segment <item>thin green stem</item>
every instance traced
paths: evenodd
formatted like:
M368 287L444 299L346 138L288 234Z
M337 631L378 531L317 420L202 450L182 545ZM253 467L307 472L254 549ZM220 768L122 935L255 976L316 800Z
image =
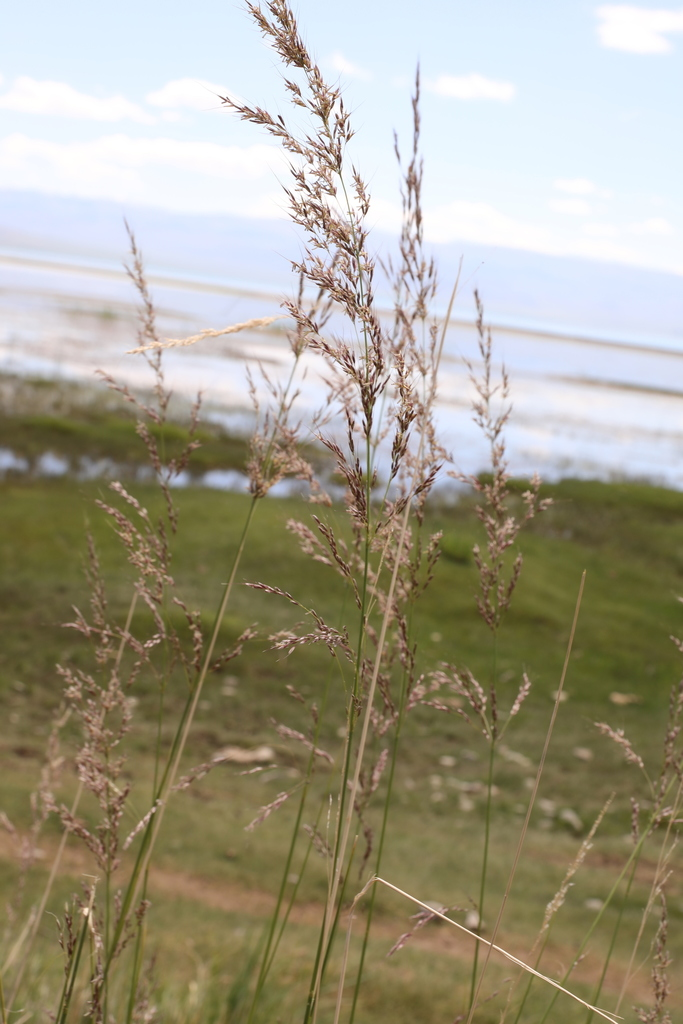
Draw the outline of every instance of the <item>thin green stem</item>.
M527 980L527 984L522 998L513 1024L519 1024L522 1013L530 992L531 987L534 980L534 975L530 974ZM548 928L534 965L535 971L538 971L549 939L550 927Z
M524 842L528 831L531 815L536 799L548 753L562 697L576 632L586 579L586 573L584 569L580 583L570 633L568 640L562 671L553 709L526 814L518 842L503 898L492 934L491 942L495 943L520 859ZM467 1024L471 1024L483 980L490 958L491 947L488 947L485 960L476 990L471 1001ZM480 911L480 924L483 917Z
M306 850L298 874L298 880L293 887L286 909L281 921L277 936L273 944L271 954L266 966L266 975L270 972L282 939L292 910L298 893L300 882L304 876L310 854L313 848L313 843L309 842L306 846ZM316 821L316 825L319 820L319 815Z
M252 1024L253 1019L261 993L275 956L290 913L299 883L295 887L277 937L275 935L293 860L300 827L313 773L315 761L315 752L312 748L309 756L304 783L291 836L275 907L270 919L258 977L248 1017L247 1024ZM323 701L313 735L312 746L317 746L321 723L327 703L330 685L330 674L328 678ZM305 858L305 865L311 846L309 842ZM299 877L303 875L303 867Z
M333 943L337 933L342 907L345 901L348 881L356 852L358 836L356 836L352 845L347 869L343 877L339 897L335 909L335 913L331 936L324 953L322 967L322 977L324 975L330 959L332 951ZM319 991L313 1006L313 1022L316 1020L319 1007Z
M7 1024L7 1014L5 1002L4 992L4 988L2 980L2 976L0 973L0 1009L2 1024Z
M348 917L347 931L340 975L342 981L338 987L336 1004L335 1009L334 1024L339 1024L340 1017L343 998L343 980L346 975L348 963L352 930L356 906L360 900L370 888L375 889L376 876L372 875L360 892L354 897ZM355 997L357 993L357 985L354 994L354 1007L355 1005Z
M478 929L482 929L488 869L491 823L493 776L495 763L495 746L496 742L495 723L492 721L488 729L489 753L486 790L487 796L486 804L484 838L482 855L478 907ZM470 1024L476 1002L479 949L479 944L475 944L470 983L470 988L468 1024ZM495 690L497 679L497 633L494 628L493 639L492 695Z
M411 508L411 497L415 493L418 483L418 472L426 439L424 429L421 434L409 496L401 517L396 548L397 552L388 589L375 656L372 675L368 689L358 750L356 755L354 776L350 786L349 799L349 807L344 824L342 851L347 841L350 829L351 815L354 806L367 739L371 713L389 624L391 617L402 554L405 545ZM460 278L458 273L450 298L435 354L433 372L438 372L447 330ZM319 972L313 992L314 1001L320 988L321 976ZM338 982L341 989L344 983L343 971Z
M387 785L387 792L385 798L377 853L375 874L379 874L382 864L385 841L387 833L389 813L393 789L401 729L404 719L407 673L404 673L399 712L392 748ZM357 972L352 1004L349 1020L349 1024L353 1024L355 1017L362 979L372 923L377 889L373 884L367 912L366 922Z
M129 988L126 1017L126 1024L131 1024L136 1004L140 976L144 953L145 937L145 924L143 920L138 927L135 941L133 967L133 972ZM147 880L145 880L145 886L143 891L146 891Z
M605 957L600 977L596 986L592 1002L596 1003L600 996L610 961L615 948L617 938L620 933L624 910L626 906L630 891L635 875L637 862L634 862L627 884L620 903L616 922L612 934L609 947ZM586 1024L590 1024L593 1019L593 1011L589 1009L586 1019Z
M111 877L112 873L111 866L111 834L107 838L107 860L105 872L104 924L104 945L105 957L109 951L111 899ZM103 990L103 1008L104 1020L108 1021L108 999L109 985L104 983ZM108 805L107 812L107 819L111 820Z
M329 939L325 947L322 941L322 929L316 952L316 962L313 974L313 982L310 990L304 1015L304 1024L308 1024L311 1020L315 1021L319 1005L320 983L318 979L323 977L330 955L340 915L347 883L356 848L356 842L354 841L349 859L348 867L341 882L340 897L335 906L335 912Z
M321 986L327 957L322 951L329 948L334 933L335 925L331 923L331 913L336 903L348 836L348 827L339 828L353 812L356 785L349 794L348 782L350 774L354 729L360 688L368 611L368 593L371 547L371 500L373 468L372 463L371 424L367 423L365 442L365 491L366 519L364 529L363 575L358 623L358 635L352 695L347 708L347 737L344 761L339 787L337 827L335 837L332 877L323 918L314 968L312 1013L314 1020L317 1009L317 994ZM344 180L340 175L355 244L361 304L364 304L364 282L362 266L349 199ZM364 341L366 374L368 370L369 355L367 327L363 324L362 331ZM362 759L363 749L355 756ZM305 1020L309 1019L307 1008Z
M66 976L59 1009L55 1019L55 1024L65 1024L72 997L85 938L90 926L90 916L93 910L95 891L94 883L91 890L89 905L81 910L83 918L79 936L74 954L69 965L69 969Z
M488 869L491 822L493 777L495 758L495 740L492 734L489 738L489 755L487 777L487 797L485 817L484 839L482 852L479 897L477 910L480 930L482 926ZM479 948L479 944L475 944L470 985L470 996L469 1001L470 1007L469 1016L470 1020L475 1004L475 995L477 980Z
M30 954L58 871L69 834L69 830L65 829L62 833L56 855L52 863L49 877L42 895L41 901L30 928L27 944L13 985L7 1007L10 1014L21 985ZM79 780L74 800L71 809L71 814L75 816L83 791L83 782Z
M361 735L356 753L353 777L350 784L346 815L343 822L341 842L339 846L340 854L335 870L331 905L335 904L341 869L341 864L350 833L351 821L359 785L360 775L365 753L374 701L387 634L391 617L401 560L400 553L404 550L411 507L411 502L407 501L402 515L397 542L397 553L386 598L386 604L377 642L377 647L362 720ZM314 990L316 1000L320 987L322 976L320 968Z
M371 716L383 652L386 640L401 559L397 555L387 596L386 608L382 620L373 669L366 699L361 730L361 735L355 757L355 766L347 800L347 808L341 829L341 835L337 845L338 850L328 906L335 907L345 852L349 837L350 829L367 741ZM401 552L405 543L410 506L408 501L403 514L397 550ZM322 979L320 964L314 990L316 1001ZM328 948L331 933L328 928L322 945ZM349 736L347 751L350 752L351 744ZM355 713L352 705L351 714Z

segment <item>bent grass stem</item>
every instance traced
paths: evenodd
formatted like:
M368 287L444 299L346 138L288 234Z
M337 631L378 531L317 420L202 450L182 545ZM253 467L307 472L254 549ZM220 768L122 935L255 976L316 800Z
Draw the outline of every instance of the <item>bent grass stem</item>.
M374 881L382 884L446 923L470 936L476 942L502 955L505 959L548 984L556 990L556 995L563 994L607 1020L615 1024L621 1020L611 1013L592 1005L549 977L539 972L501 947L493 943L448 917L443 913L434 909L433 905L425 903L409 893L379 876L375 876Z

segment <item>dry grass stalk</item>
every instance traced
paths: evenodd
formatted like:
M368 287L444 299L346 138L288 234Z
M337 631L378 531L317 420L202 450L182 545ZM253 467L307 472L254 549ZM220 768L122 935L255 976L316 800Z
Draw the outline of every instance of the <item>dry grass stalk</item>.
M421 910L410 917L415 923L409 931L402 933L386 955L389 959L406 946L407 942L413 937L415 933L431 922L438 919L438 913L446 915L456 910L463 911L458 907L436 906L429 910Z
M469 484L482 495L483 501L477 508L477 514L485 529L487 541L487 555L476 544L473 552L480 579L480 595L476 598L480 614L493 633L497 631L504 613L508 609L522 569L522 554L518 553L507 571L505 557L524 525L551 505L551 499L540 499L540 478L535 474L529 487L521 496L523 511L520 518L514 517L509 508L510 491L508 485L510 479L505 447L504 430L511 412L509 379L506 369L502 365L499 382L494 381L491 330L485 326L483 306L479 294L475 291L477 310L477 336L482 368L479 373L468 363L471 382L475 391L473 406L474 420L488 442L491 456L491 480L455 473L456 478Z
M169 535L177 530L178 522L171 487L196 446L192 438L197 421L199 404L192 411L189 443L175 460L163 461L158 443L149 427L150 422L162 437L170 398L165 386L160 351L146 357L154 376L153 400L146 403L115 381L105 378L142 415L137 430L148 451L167 510L155 523L146 508L119 482L110 486L121 505L100 501L100 508L111 518L135 576L134 593L124 626L111 620L95 545L89 540L87 575L92 596L88 615L75 608L75 618L69 625L92 643L94 671L67 666L57 669L65 683L65 698L73 716L81 724L82 738L74 759L80 783L73 807L57 806L48 778L43 778L36 807L58 812L65 829L37 919L29 930L29 940L34 936L68 835L77 837L91 853L104 880L101 897L90 891L85 924L65 940L68 976L57 1018L61 1024L68 1014L87 927L91 949L89 1018L96 1022L105 1018L110 969L124 948L139 931L149 903L137 884L123 898L114 895L113 886L122 850L128 847L162 810L166 794L156 796L151 807L126 840L120 833L131 787L124 776L125 744L131 725L134 703L131 693L142 672L162 683L177 666L190 678L201 668L204 643L198 613L189 609L177 594L171 567ZM142 300L139 339L148 342L157 341L154 305L147 287L141 256L131 235L132 265L128 270ZM82 791L90 791L99 807L99 820L89 826L76 815ZM137 602L144 604L151 615L152 633L138 638L131 627ZM186 620L186 633L180 634L167 611L174 604L181 608ZM26 959L16 975L10 1006L17 995ZM165 651L157 664L156 655L162 646ZM68 914L64 927L69 929Z
M305 551L348 580L359 613L357 642L352 654L355 675L348 707L347 745L339 797L333 862L310 1013L315 1020L322 968L331 937L354 813L361 815L378 785L388 756L381 753L365 765L370 734L379 737L399 721L401 705L416 683L408 610L431 576L438 554L438 537L423 547L410 524L422 525L424 505L445 454L438 446L431 418L443 333L427 314L435 288L434 266L422 256L421 167L417 150L419 136L418 81L415 94L413 154L404 177L404 226L400 243L400 264L393 273L397 311L391 330L385 330L374 301L375 264L368 247L368 191L357 169L347 167L345 150L353 134L340 90L327 84L301 38L293 12L284 0L247 5L259 28L286 66L285 87L297 113L307 115L311 130L295 130L283 116L224 99L241 118L263 127L291 154L292 187L286 190L291 219L303 230L308 246L294 268L345 315L349 336L323 334L319 319L303 308L300 298L285 305L311 348L327 361L331 406L344 425L339 437L321 425L317 436L333 456L347 490L346 505L355 539L349 550L333 522L315 518L316 532L302 524L293 526ZM291 633L276 640L279 650L337 637L328 625L318 622L315 633ZM373 845L367 826L364 863ZM360 713L359 736L354 725Z
M671 991L667 971L673 961L667 949L668 929L668 915L666 898L663 889L660 893L661 915L654 945L654 960L652 970L652 981L654 1004L650 1009L636 1008L638 1020L646 1024L672 1024L672 1019L666 1007L666 1001Z
M634 968L635 961L649 917L657 900L665 899L665 889L672 872L669 866L678 843L678 836L674 831L680 811L683 792L683 785L679 782L674 802L666 819L666 830L661 846L647 901L642 913L640 923L622 985L616 1009L618 1011L625 996L630 980L636 972ZM655 808L655 812L651 817L651 831L662 821L662 816ZM637 848L641 847L647 837L641 834L636 841ZM670 704L670 715L673 710Z
M171 339L155 340L131 349L127 350L127 354L142 354L175 348L188 347L196 344L207 338L215 338L240 332L246 330L253 330L267 326L278 320L283 319L284 314L259 318L253 318L245 322L234 324L219 330L208 328L196 334L182 339Z
M642 757L635 752L630 742L624 734L623 729L614 729L607 724L600 722L596 722L595 724L600 733L612 739L623 751L626 761L637 766L643 771L645 771L645 766Z
M252 831L266 820L271 814L279 809L292 795L292 791L283 791L277 795L275 799L261 808L258 814L245 828L246 831Z
M255 635L253 629L247 629L230 649L216 656L218 636L233 589L257 503L277 481L288 475L294 475L311 481L314 500L325 500L325 495L317 492L312 467L299 455L297 426L291 426L290 419L297 394L293 387L296 366L308 343L308 334L297 325L288 335L295 363L286 386L272 385L274 409L257 428L252 438L251 455L247 468L252 499L211 632L205 640L200 629L198 617L177 600L185 613L194 643L194 656L187 675L190 686L188 702L157 792L158 807L145 826L143 842L133 877L125 897L124 908L128 913L139 897L157 839L169 795L174 791L181 761L207 676L241 652L243 644ZM159 341L154 324L154 310L148 296L141 260L136 256L131 275L143 300L143 334L139 340L152 344ZM323 323L329 315L330 305L319 294L306 308L318 312ZM161 352L155 344L155 352L143 354L162 383ZM167 475L160 466L159 482L171 514L172 504ZM178 472L192 449L189 444L180 460L169 464L169 471ZM163 415L167 408L163 388L157 386L158 399ZM285 796L264 810L265 817L284 801ZM156 469L156 451L152 443L148 443L151 460ZM131 542L124 527L122 539L131 546ZM185 779L181 779L180 787L184 788Z
M553 918L562 907L572 884L572 880L581 867L588 853L592 848L595 835L614 798L614 794L611 794L593 823L589 832L581 844L576 856L569 866L559 889L547 906L539 933L532 948L532 954L537 949L539 944L550 928L551 923Z

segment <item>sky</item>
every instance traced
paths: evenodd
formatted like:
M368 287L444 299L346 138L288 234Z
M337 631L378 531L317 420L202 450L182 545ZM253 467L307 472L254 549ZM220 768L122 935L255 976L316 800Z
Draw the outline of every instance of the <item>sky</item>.
M411 133L410 96L418 61L421 69L426 236L433 242L466 241L629 264L683 274L683 7L661 3L609 4L572 0L300 0L294 6L304 37L325 75L344 90L357 133L351 153L369 185L373 201L371 223L392 230L399 220L398 175L393 150L394 129L407 150ZM234 213L262 219L285 216L281 182L287 179L286 161L266 134L223 109L216 94L230 94L290 118L276 55L264 42L244 6L231 0L208 0L192 5L174 0L126 0L96 5L90 0L24 0L4 12L0 64L0 187L204 213Z

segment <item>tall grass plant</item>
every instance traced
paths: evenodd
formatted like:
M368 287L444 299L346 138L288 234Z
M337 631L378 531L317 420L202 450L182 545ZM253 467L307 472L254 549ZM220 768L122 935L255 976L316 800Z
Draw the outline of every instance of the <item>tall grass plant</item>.
M643 778L648 802L633 800L631 851L616 866L614 882L559 977L544 957L552 928L609 810L609 800L578 849L539 926L538 938L525 955L505 947L508 902L517 878L563 698L586 577L577 578L578 598L547 731L503 885L490 872L501 757L511 757L503 740L525 715L533 668L511 692L499 663L499 635L522 574L519 531L549 508L536 477L521 489L509 477L504 432L511 412L509 383L504 368L497 377L492 341L477 295L479 361L470 367L474 417L490 447L488 473L463 479L439 438L435 415L441 357L459 281L449 283L446 316L437 316L438 275L424 247L418 74L413 99L413 139L407 164L401 160L403 221L396 257L381 266L373 255L368 225L371 202L367 185L346 154L353 132L341 90L325 81L285 0L246 5L281 64L292 119L224 97L232 113L269 133L290 157L289 214L303 237L303 253L293 264L300 288L283 306L290 325L291 371L282 386L266 378L251 391L269 394L268 408L260 408L247 462L250 502L210 623L182 597L172 567L183 536L172 488L192 457L201 402L194 407L184 449L171 457L164 448L170 398L163 374L163 352L263 324L261 319L172 341L160 338L141 257L131 233L130 275L142 305L136 354L148 361L154 385L149 400L106 377L105 382L137 410L139 432L160 491L162 514L152 515L131 488L117 481L97 504L119 539L132 582L126 616L112 617L96 545L88 542L89 612L77 611L70 625L90 646L91 660L59 667L65 695L33 804L33 826L24 837L5 819L22 851L24 877L38 856L38 837L48 820L58 820L63 833L43 892L31 914L7 936L0 993L2 1023L24 1021L39 1007L60 1024L82 1017L95 1022L158 1020L147 943L150 869L157 856L169 805L220 765L236 760L235 748L190 767L185 754L206 686L260 634L248 627L224 646L225 624L262 499L286 476L298 479L310 499L309 509L286 523L293 543L329 574L328 612L316 607L310 596L264 578L247 582L264 603L281 602L295 619L266 637L276 667L314 647L328 653L328 669L300 686L287 684L292 711L271 725L280 744L304 755L296 782L262 805L247 828L256 831L286 805L293 806L291 835L280 851L280 877L270 918L259 941L246 951L228 992L209 1010L211 986L175 1019L257 1023L278 1014L280 979L302 887L321 857L325 878L296 999L302 1023L369 1019L362 998L384 891L419 908L412 927L393 943L393 957L431 921L459 931L470 944L469 981L454 993L454 1021L571 1019L617 1019L651 937L652 1003L633 1012L643 1022L669 1022L668 902L681 806L683 684L673 687L661 767L650 771L623 731L601 722L598 728ZM480 878L469 908L430 903L410 886L410 865L401 879L386 876L396 786L413 718L426 715L464 718L486 751L482 845L470 844ZM458 662L427 664L417 643L420 602L438 570L442 533L429 527L436 481L449 474L472 489L483 539L471 551L480 584L475 604L489 634L485 676ZM53 991L36 997L36 938L55 889L67 843L81 843L88 866L82 889L57 917L64 978ZM321 364L328 394L310 429L333 469L323 480L305 456L295 399L304 356ZM141 679L157 694L151 787L129 778L127 752ZM605 979L622 941L625 917L646 848L655 866L616 1002L604 999ZM588 996L574 990L572 976L616 906L611 934L598 945L596 982ZM59 798L60 733L75 741L77 787L70 804ZM375 297L378 274L386 274L395 299L392 318L382 315ZM337 757L326 745L342 708L342 750ZM513 970L500 992L501 976L493 964L501 959ZM379 1007L372 1019L390 1019Z

